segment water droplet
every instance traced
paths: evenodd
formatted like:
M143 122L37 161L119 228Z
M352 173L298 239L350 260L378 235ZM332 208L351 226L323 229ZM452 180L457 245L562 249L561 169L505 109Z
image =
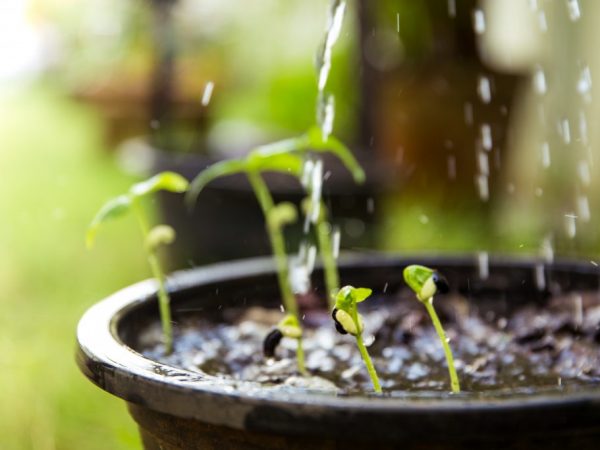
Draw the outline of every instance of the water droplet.
M489 163L488 154L484 152L478 152L478 166L480 174L488 176L489 174Z
M387 281L384 285L382 292L385 293L387 292L388 287L389 283Z
M542 256L547 263L552 263L554 259L554 251L551 237L550 236L546 236L543 240L541 244L540 249Z
M590 263L596 267L597 267L599 266L597 262L592 260L590 260Z
M481 125L481 139L482 145L485 150L489 151L492 149L493 145L491 128L492 127L488 124L485 123Z
M489 194L488 177L485 175L479 174L481 175L476 176L476 182L479 195L480 199L483 201L487 201L489 198Z
M535 269L535 280L536 286L539 291L543 291L546 287L546 280L545 276L544 265L542 264L536 264Z
M533 83L535 90L539 95L544 95L547 91L547 86L545 74L544 70L539 66L535 70L533 76Z
M584 111L582 110L579 114L579 132L581 140L584 145L588 145L588 133L587 120Z
M371 197L367 199L367 211L369 214L373 214L375 208L374 199L375 198Z
M538 24L541 31L544 32L548 29L546 16L544 11L540 10L538 13Z
M429 219L427 215L423 214L422 213L419 217L419 222L424 225L425 225L429 223Z
M160 124L159 120L153 119L150 122L150 126L153 130L157 130L160 126Z
M581 182L584 186L589 186L591 182L591 174L590 170L589 165L586 160L580 160L577 166L577 170L579 178Z
M396 29L399 34L400 32L400 15L401 14L397 13L396 18L396 25L397 25Z
M591 72L589 66L585 66L582 70L580 74L579 78L577 82L577 89L578 93L582 96L587 103L591 102L591 97L592 79Z
M567 0L567 7L569 15L571 21L577 21L579 20L581 16L581 12L579 2L578 0Z
M542 143L540 149L541 155L541 159L542 167L546 169L550 167L551 163L551 159L549 143L547 142L543 142L545 143Z
M543 195L543 189L541 187L537 187L535 190L535 193L536 197L542 197Z
M478 89L477 87L478 94L482 102L486 104L490 103L492 95L491 94L491 84L489 78L485 76L480 76L478 80Z
M449 155L447 158L447 163L448 177L451 181L456 179L456 157L453 155Z
M581 219L581 220L585 222L589 222L591 218L591 214L590 210L588 197L585 195L579 195L577 198L577 209L578 215Z
M335 97L331 94L325 95L321 92L320 97L324 96L324 100L319 98L317 102L317 121L322 133L323 140L326 140L331 134L333 130L335 114Z
M489 276L489 256L487 252L479 252L477 256L477 263L479 275L480 278L484 280L488 278Z
M467 101L464 105L464 114L465 122L468 126L473 124L473 107L471 103Z
M337 225L333 227L331 235L332 245L332 253L334 258L336 259L339 257L341 238L341 234L339 226L338 227Z
M571 239L573 239L576 235L576 221L577 217L575 214L571 213L572 214L565 214L564 218L565 232L567 236Z
M456 17L456 0L448 0L448 15L453 18Z
M570 124L569 123L568 119L564 118L565 119L562 119L559 125L559 131L562 136L563 140L565 144L570 144L571 140Z
M486 24L484 12L480 9L475 9L473 12L473 27L476 34L482 34L484 33L486 28Z
M210 102L212 95L214 87L214 83L213 81L209 81L205 86L201 100L202 107L203 106L207 106Z

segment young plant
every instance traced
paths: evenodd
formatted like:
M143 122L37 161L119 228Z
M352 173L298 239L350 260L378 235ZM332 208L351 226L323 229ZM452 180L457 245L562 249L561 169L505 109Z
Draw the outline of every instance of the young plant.
M188 181L178 174L171 172L162 172L142 182L133 185L126 194L121 195L106 202L93 219L86 232L86 244L89 249L93 246L98 229L104 222L120 217L131 210L135 215L139 224L144 241L144 247L152 273L158 284L158 295L160 315L166 355L173 351L173 342L171 322L170 301L165 285L165 276L156 253L159 246L171 244L175 239L175 232L169 225L157 225L151 228L146 218L140 203L141 198L162 190L178 193L186 191L188 187Z
M376 393L382 392L379 380L371 359L363 341L362 334L364 327L363 320L357 309L357 304L367 299L371 294L373 290L366 288L357 288L350 286L345 286L335 295L335 305L332 311L332 317L335 323L336 330L342 334L349 334L355 337L359 351L364 362L372 382L373 387Z
M297 358L299 371L305 373L304 355L301 341L302 335L298 317L298 306L290 284L288 262L282 227L296 220L296 211L294 206L288 203L276 205L263 177L264 172L280 172L301 179L304 165L304 154L310 151L334 153L348 168L357 182L364 182L364 172L351 153L341 142L330 136L324 139L320 130L314 127L301 136L258 147L251 151L245 158L222 161L209 167L199 174L192 182L186 197L189 206L193 207L199 194L207 184L220 177L241 173L246 175L262 210L276 265L279 286L286 315L284 321L290 317L298 324L299 333L284 334L279 326L268 335L264 345L270 349L275 342L271 355L283 336L291 337L297 340Z
M416 294L417 299L424 305L430 316L444 350L451 382L451 388L452 392L456 393L460 392L460 386L454 363L453 355L446 336L445 332L433 306L433 298L436 293L444 293L448 292L448 284L444 277L434 270L424 266L416 265L410 265L404 269L403 274L405 281Z

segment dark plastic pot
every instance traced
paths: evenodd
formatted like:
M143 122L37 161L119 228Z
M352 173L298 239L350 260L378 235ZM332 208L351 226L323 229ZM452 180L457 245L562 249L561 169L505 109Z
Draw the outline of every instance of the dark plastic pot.
M177 229L177 239L168 250L170 267L178 268L270 254L271 248L264 226L264 218L254 194L245 175L241 174L214 180L200 194L194 210L187 208L181 195L160 192L158 206L162 220ZM373 230L379 218L379 209L370 206L383 192L390 192L393 176L390 171L372 161L365 155L357 155L367 174L367 181L362 185L357 185L344 167L334 157L325 157L324 173L330 172L323 184L323 194L329 210L331 221L340 228L343 249L374 248L376 241ZM162 151L149 146L148 150L153 156L155 172L170 170L181 174L190 180L208 166L219 160L198 154L176 154ZM276 203L287 201L299 207L306 194L298 182L291 177L270 173L265 177ZM305 237L302 220L286 227L286 241L290 251L297 251L300 241ZM241 233L240 224L244 225Z
M442 448L597 448L600 441L600 388L590 388L568 394L552 391L535 394L495 397L474 395L429 397L347 397L324 394L295 393L243 387L241 383L225 382L204 374L190 372L149 360L137 352L139 330L158 319L154 281L145 281L120 291L89 309L79 323L77 361L84 374L101 388L125 400L140 429L145 449L251 449ZM489 278L480 280L475 257L398 258L371 255L351 257L340 265L343 283L371 286L380 291L387 285L387 292L394 292L402 286L402 267L417 262L437 267L446 274L451 285L468 294L470 301L485 299L503 309L542 299L549 293L538 289L539 261L490 258ZM277 304L276 282L270 259L255 259L211 266L173 274L169 281L175 318L191 308L201 308L209 314L228 301L227 305ZM588 263L560 262L544 267L546 286L553 292L598 288L598 269ZM322 275L317 271L315 277L316 284Z

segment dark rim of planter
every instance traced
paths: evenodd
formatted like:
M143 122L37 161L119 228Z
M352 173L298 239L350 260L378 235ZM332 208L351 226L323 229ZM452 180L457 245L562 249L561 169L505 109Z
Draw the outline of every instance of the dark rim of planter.
M121 290L90 308L80 320L77 331L78 346L77 361L80 368L89 379L103 389L125 400L166 414L239 429L285 433L352 437L364 435L366 428L372 433L411 434L411 425L425 432L439 431L442 421L444 431L462 436L493 432L494 434L522 432L533 433L559 429L568 432L571 427L597 430L600 417L600 387L583 388L573 392L545 391L534 394L497 397L441 394L438 398L385 396L344 397L330 394L262 389L253 384L220 379L170 366L148 359L124 344L119 334L119 323L139 307L156 302L154 280L147 280ZM557 261L551 264L529 258L490 257L487 281L479 280L476 256L386 256L379 254L346 255L340 264L342 279L367 280L370 272L385 277L411 263L428 264L448 272L450 279L456 271L471 273L459 288L473 293L517 290L541 297L554 287L566 291L580 289L597 290L600 270L586 261ZM173 304L177 304L177 296L192 292L201 287L214 289L227 283L254 283L258 280L274 279L271 258L256 258L178 272L169 277L169 289L173 295ZM540 270L545 274L548 286L542 291L536 285Z

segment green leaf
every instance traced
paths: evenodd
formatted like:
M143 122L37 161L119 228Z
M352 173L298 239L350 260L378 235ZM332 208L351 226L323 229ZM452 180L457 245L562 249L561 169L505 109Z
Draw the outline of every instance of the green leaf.
M339 158L352 175L356 183L363 183L365 180L365 175L364 171L347 146L334 137L330 136L323 140L322 131L317 127L312 127L307 134L311 149L320 152L328 152L332 153Z
M291 138L260 146L256 148L250 153L249 157L266 157L278 154L300 152L308 149L310 143L307 135L303 135L303 136Z
M216 179L221 177L235 174L247 171L247 163L242 160L235 159L218 162L208 167L197 175L191 183L185 198L186 203L191 209L195 204L197 197L207 184Z
M102 206L88 227L86 234L86 246L90 249L93 245L97 231L101 224L107 221L123 215L130 209L131 203L131 198L127 195L121 195L121 196L111 199Z
M134 184L128 192L135 197L139 197L162 190L179 193L184 192L188 187L188 181L183 177L177 173L166 171L167 172L162 172L142 182Z
M351 294L355 302L360 303L358 302L362 302L368 298L372 293L372 289L368 288L354 288Z
M253 152L248 157L248 170L251 170L259 172L267 172L265 171L277 172L291 175L299 178L301 175L304 162L303 158L297 155L289 153L279 153L268 155L263 155Z
M411 265L406 267L403 271L403 276L405 281L414 292L419 296L425 284L433 274L435 272L433 270L427 267L419 265Z

